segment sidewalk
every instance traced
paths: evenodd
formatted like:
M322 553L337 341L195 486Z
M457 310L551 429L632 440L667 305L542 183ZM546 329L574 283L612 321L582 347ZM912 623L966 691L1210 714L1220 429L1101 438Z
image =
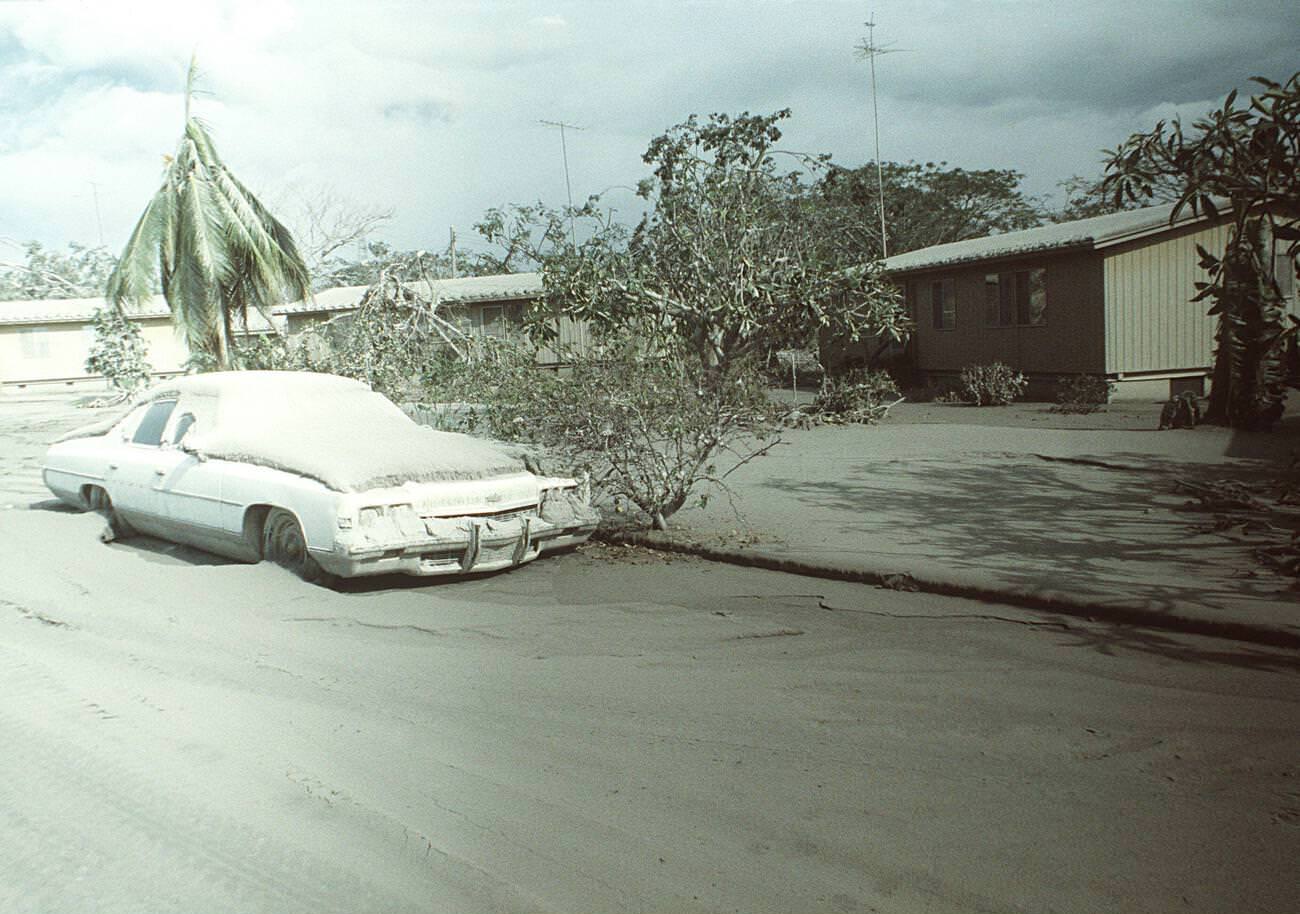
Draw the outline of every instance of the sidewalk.
M1053 417L1035 404L998 410L903 404L879 427L826 427L790 433L772 453L738 469L729 479L735 503L716 493L706 509L686 508L670 521L676 529L642 538L647 544L692 551L729 561L924 591L962 595L1052 611L1300 648L1300 594L1287 589L1290 582L1255 563L1247 544L1219 533L1197 531L1211 521L1206 513L1182 510L1189 496L1174 493L1174 479L1269 478L1285 467L1300 438L1289 427L1272 435L1245 436L1214 427L1156 432L1158 407L1132 416Z

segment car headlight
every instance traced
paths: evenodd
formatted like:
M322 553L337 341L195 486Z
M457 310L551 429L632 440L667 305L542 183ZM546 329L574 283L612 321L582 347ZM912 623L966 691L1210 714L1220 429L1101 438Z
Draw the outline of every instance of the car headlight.
M386 520L393 521L404 519L418 518L411 503L400 503L396 504L362 507L359 512L359 526L363 528L373 526Z

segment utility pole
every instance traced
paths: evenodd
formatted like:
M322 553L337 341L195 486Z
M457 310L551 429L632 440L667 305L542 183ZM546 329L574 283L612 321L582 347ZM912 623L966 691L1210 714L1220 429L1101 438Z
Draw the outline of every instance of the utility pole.
M457 263L456 236L454 226L450 226L450 238L449 249L451 273L451 278L458 278Z
M875 58L880 55L895 52L890 47L878 45L874 42L874 32L875 24L873 11L869 20L863 24L869 29L864 43L858 46L858 55L868 60L870 69L873 115L874 145L874 153L877 175L882 255L882 259L888 256L887 245L887 233L884 200L883 181L883 172L880 154L880 145Z
M567 159L567 148L565 136L565 129L582 130L586 128L571 124L545 120L539 120L544 125L559 128L561 139L563 160L566 184L566 189L569 209L571 232L571 242L576 250L576 231L573 210L573 202L569 170Z

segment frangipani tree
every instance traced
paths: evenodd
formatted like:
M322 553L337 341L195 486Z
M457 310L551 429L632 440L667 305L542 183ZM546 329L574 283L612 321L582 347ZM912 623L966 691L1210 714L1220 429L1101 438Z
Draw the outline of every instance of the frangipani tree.
M1109 155L1103 189L1117 204L1150 200L1155 189L1177 189L1171 220L1187 209L1213 217L1227 216L1228 238L1224 252L1197 249L1208 280L1196 283L1195 301L1210 300L1219 322L1208 417L1240 429L1270 429L1283 413L1289 380L1285 354L1300 328L1300 321L1289 314L1281 283L1293 284L1300 247L1300 75L1297 71L1284 84L1258 77L1251 79L1264 90L1238 108L1236 90L1229 94L1222 107L1197 120L1186 131L1179 119L1158 122L1151 132L1134 134Z
M233 367L231 341L237 326L246 326L250 307L265 313L273 305L309 296L309 273L290 233L231 172L218 156L205 123L190 113L197 68L191 59L186 88L185 129L174 156L167 158L162 183L138 221L107 284L106 297L117 307L149 297L159 285L178 327L185 334L191 353L224 369Z

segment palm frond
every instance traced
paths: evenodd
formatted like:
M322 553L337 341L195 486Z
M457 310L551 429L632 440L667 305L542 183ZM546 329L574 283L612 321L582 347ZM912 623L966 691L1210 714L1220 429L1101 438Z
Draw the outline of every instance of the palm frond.
M185 335L192 351L211 353L222 368L229 365L230 335L236 318L246 327L249 306L266 314L272 305L309 296L309 272L289 232L222 163L206 123L190 115L190 99L196 93L197 65L192 58L187 78L185 127L173 158L169 161L162 184L140 218L107 287L114 304L148 297L156 274L177 326Z
M120 311L125 303L138 303L148 298L153 292L153 277L158 264L160 239L165 236L170 207L170 186L165 181L146 207L136 224L120 257L106 284L105 297Z

